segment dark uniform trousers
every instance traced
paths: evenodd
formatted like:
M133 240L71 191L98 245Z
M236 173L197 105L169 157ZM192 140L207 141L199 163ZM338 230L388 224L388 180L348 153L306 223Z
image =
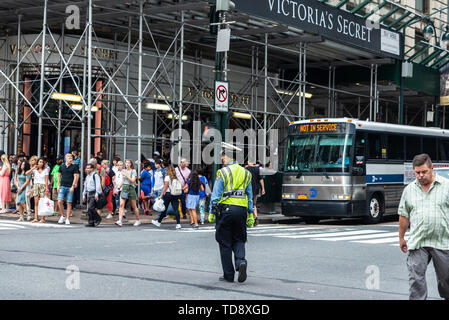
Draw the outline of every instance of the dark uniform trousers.
M247 208L241 206L229 205L224 205L221 211L221 214L216 223L216 240L219 244L220 253L224 278L228 280L234 280L235 271L238 271L239 265L243 262L247 262L245 258L245 243L247 240L246 219L247 221ZM232 253L234 253L235 269L232 260Z
M98 221L102 219L101 218L98 214L96 208L96 203L95 196L96 192L94 191L92 192L88 192L87 198L88 218L88 224L93 224Z

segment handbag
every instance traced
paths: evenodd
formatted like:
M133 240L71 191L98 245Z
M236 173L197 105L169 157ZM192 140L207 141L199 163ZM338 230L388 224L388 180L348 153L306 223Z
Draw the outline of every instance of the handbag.
M161 212L165 211L165 209L164 200L158 198L155 202L153 206L153 210L158 211L156 212Z
M54 214L54 201L51 200L47 197L43 197L45 198L40 198L38 204L38 215L41 216L50 216Z
M124 192L126 191L121 191L120 196L122 199L128 199L129 196L129 192L128 191Z

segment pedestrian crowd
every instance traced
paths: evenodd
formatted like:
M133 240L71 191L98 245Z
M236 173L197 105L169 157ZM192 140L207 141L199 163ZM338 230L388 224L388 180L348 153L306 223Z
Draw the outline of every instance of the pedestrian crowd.
M17 213L19 217L17 221L30 221L34 223L45 223L47 214L39 211L40 199L51 199L54 204L54 214L59 215L58 223L69 225L73 209L78 205L80 200L87 205L86 226L97 227L104 218L115 220L114 224L120 227L128 221L126 217L129 208L135 214L134 226L141 226L140 213L151 215L152 210L158 213L152 224L159 227L164 219L170 215L176 219L176 230L181 228L180 218L189 217L191 228L197 229L207 221L208 211L206 207L212 193L212 187L207 176L206 168L198 167L194 169L189 169L189 162L184 157L176 167L167 160L162 159L159 152L155 151L152 158L147 159L143 156L141 168L136 167L136 162L131 159L122 160L120 155L114 155L112 162L103 158L103 153L99 152L86 163L82 163L77 151L57 156L55 163L50 164L46 157L28 156L23 153L16 155L8 155L0 150L0 213ZM253 163L245 163L245 167L253 174L252 187L254 191L253 202L256 203L257 195L266 193L257 165ZM154 203L159 200L159 211L154 209ZM81 181L81 170L84 170L84 181ZM81 194L80 184L84 185Z

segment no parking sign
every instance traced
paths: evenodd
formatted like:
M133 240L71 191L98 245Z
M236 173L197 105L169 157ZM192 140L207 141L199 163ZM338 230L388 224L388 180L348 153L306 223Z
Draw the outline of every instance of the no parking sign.
M224 81L215 81L215 111L218 112L228 112L229 102L229 83Z

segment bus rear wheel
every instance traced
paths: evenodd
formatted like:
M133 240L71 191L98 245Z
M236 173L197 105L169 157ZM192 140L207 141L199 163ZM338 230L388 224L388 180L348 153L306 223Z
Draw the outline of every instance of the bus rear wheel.
M382 198L378 195L380 194L373 194L370 199L369 203L368 204L368 215L364 217L364 222L367 224L374 224L378 223L382 220L383 214L383 205Z

